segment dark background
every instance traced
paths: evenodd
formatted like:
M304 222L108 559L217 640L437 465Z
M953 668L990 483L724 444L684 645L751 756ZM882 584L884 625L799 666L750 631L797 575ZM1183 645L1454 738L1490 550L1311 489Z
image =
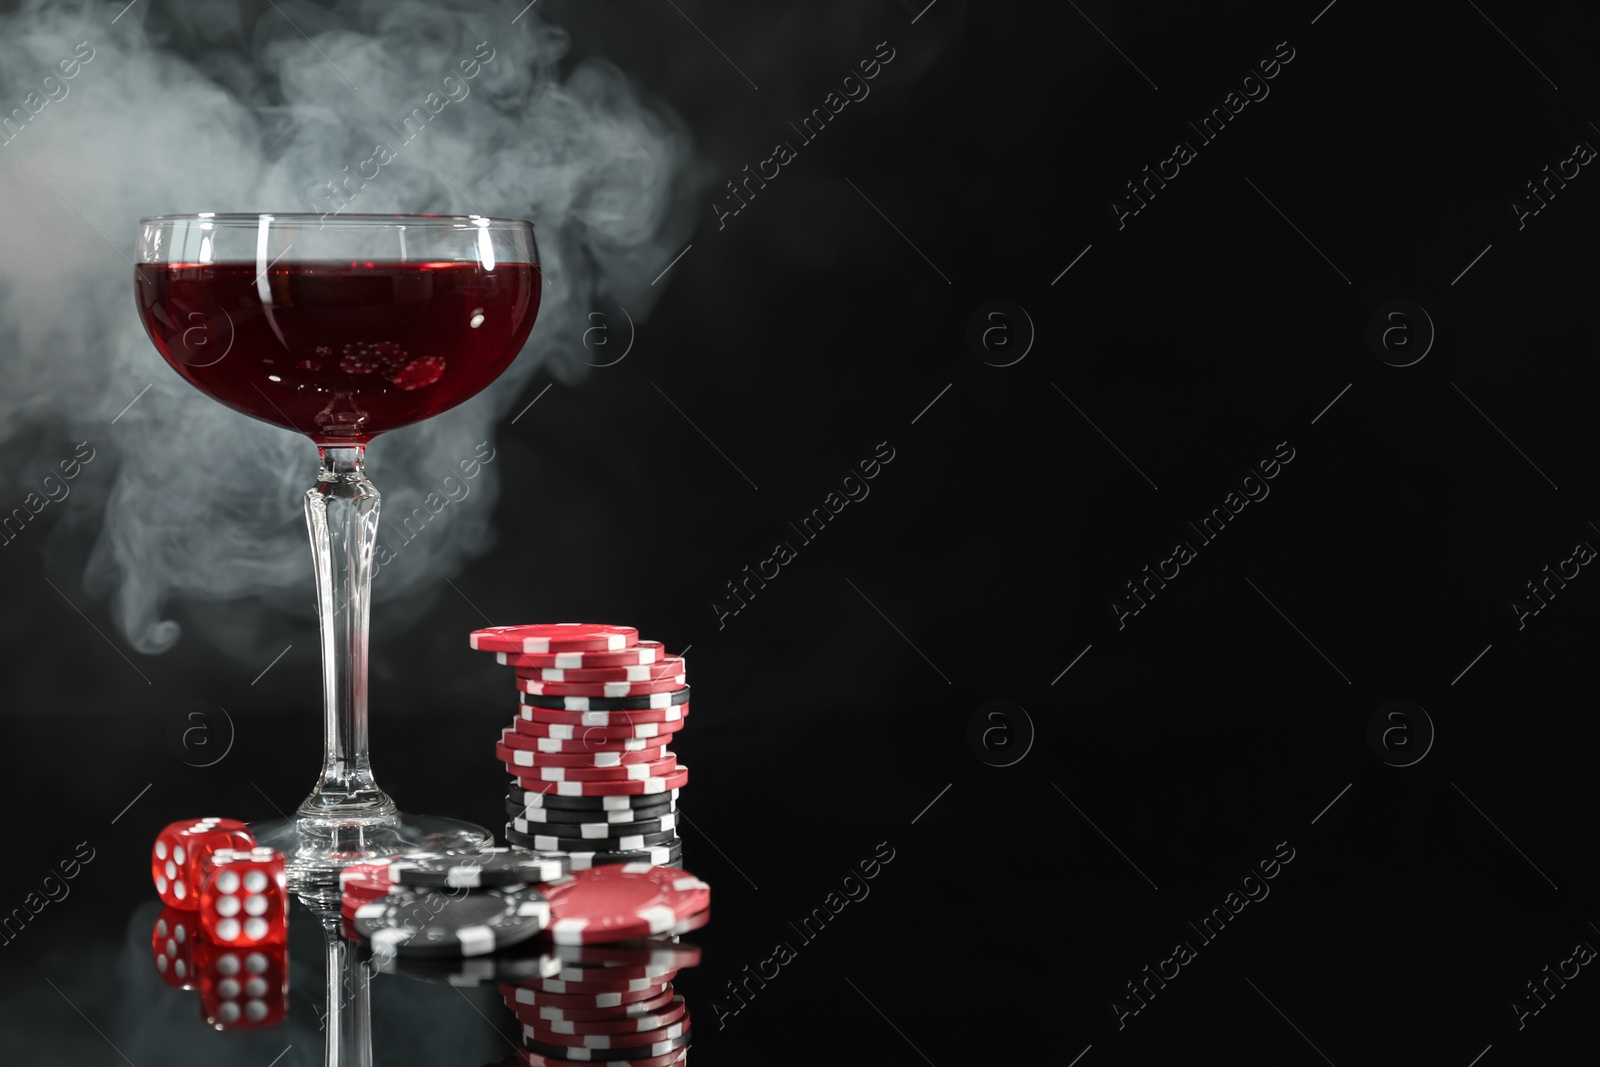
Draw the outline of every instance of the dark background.
M1600 199L1588 166L1519 231L1511 200L1582 140L1599 146L1590 25L1563 6L1334 4L1110 5L690 2L548 4L581 54L606 54L683 114L720 184L757 160L882 40L897 59L723 230L709 208L626 360L552 392L498 437L498 539L407 633L373 623L374 756L381 783L408 808L499 824L504 783L488 750L509 712L507 677L464 645L472 627L523 620L535 589L542 617L622 621L690 656L696 711L675 747L694 775L683 796L688 867L716 886L704 965L679 977L695 1017L695 1063L1003 1063L1033 1053L1061 1063L1548 1063L1588 1042L1600 981L1587 966L1519 1030L1511 1001L1582 941L1600 946L1593 843L1595 579L1587 566L1521 628L1508 602L1582 540L1596 546L1592 262ZM261 677L190 637L133 670L89 626L112 633L102 605L34 595L50 530L0 553L8 672L5 771L12 832L0 903L8 911L81 839L97 859L0 957L14 1062L202 1062L317 1063L316 1034L209 1035L149 969L147 847L161 825L189 814L265 818L298 802L315 776L317 663L297 653ZM381 977L374 989L379 1063L478 1063L509 1051L456 991ZM1282 441L1295 456L1226 530L1121 629L1109 602ZM1295 59L1122 230L1107 204L1283 40ZM721 627L710 602L885 440L895 457L813 544ZM167 745L167 718L190 699L225 707L238 735L226 760L188 768ZM1437 336L1424 360L1394 368L1368 347L1368 316L1397 298L1425 307ZM1024 308L1037 337L1015 366L990 367L967 342L969 316L996 298ZM1373 709L1398 698L1424 708L1435 736L1421 761L1392 767L1367 742ZM896 857L811 945L788 930L883 841ZM1282 841L1294 857L1212 945L1188 930ZM1199 954L1121 1030L1111 1001L1182 938ZM784 939L799 956L735 1014L721 988ZM996 698L1024 708L989 743L968 741L975 709ZM296 1012L316 1025L315 939L296 955ZM1397 762L1427 731L1414 717L1386 754ZM1032 731L1026 757L1004 768L994 750ZM510 1033L492 989L472 1004ZM76 574L43 571L71 594Z

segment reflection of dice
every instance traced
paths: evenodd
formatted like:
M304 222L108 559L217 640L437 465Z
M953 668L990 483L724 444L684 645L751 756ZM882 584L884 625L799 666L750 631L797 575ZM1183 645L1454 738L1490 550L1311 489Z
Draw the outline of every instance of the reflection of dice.
M194 941L194 963L198 978L202 1014L207 1023L219 1029L247 1029L273 1026L282 1022L287 1012L288 994L288 972L286 946L281 944L242 949L218 945L202 934Z
M208 938L223 946L247 947L286 941L287 895L284 857L270 848L258 847L246 850L220 849L207 856L200 886L200 924Z
M183 989L195 989L192 959L192 941L198 931L194 913L169 907L164 909L156 921L152 934L152 949L156 968L168 985Z
M220 848L251 848L256 842L244 822L212 817L201 820L185 820L169 824L157 837L152 853L152 876L160 897L167 906L191 910L199 907L201 862L212 852Z

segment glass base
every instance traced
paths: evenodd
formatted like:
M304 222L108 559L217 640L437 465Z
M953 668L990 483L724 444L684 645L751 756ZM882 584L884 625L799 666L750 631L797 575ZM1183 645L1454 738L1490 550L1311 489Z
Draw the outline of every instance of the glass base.
M442 817L397 813L379 820L332 823L311 819L277 819L254 824L250 827L259 845L283 852L289 889L297 894L329 889L337 896L339 871L352 864L376 860L411 851L449 849L473 852L494 846L494 837L488 830L465 821Z

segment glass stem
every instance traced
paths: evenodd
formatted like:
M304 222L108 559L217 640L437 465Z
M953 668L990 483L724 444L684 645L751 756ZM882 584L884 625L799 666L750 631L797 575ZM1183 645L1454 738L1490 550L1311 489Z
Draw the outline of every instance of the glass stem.
M297 810L302 822L311 820L326 828L343 827L354 829L392 819L396 804L377 787L371 770L368 743L368 632L373 555L379 520L380 495L363 471L364 445L319 447L322 463L317 486L307 492L305 509L314 558L322 657L325 716L324 766L316 788Z

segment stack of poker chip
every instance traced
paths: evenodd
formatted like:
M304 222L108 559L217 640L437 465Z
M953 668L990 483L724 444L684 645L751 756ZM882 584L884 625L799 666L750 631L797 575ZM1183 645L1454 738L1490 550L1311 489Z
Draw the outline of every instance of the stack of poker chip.
M690 710L683 658L665 655L660 642L640 641L635 628L600 624L541 624L492 627L471 633L471 648L496 654L498 663L513 668L520 701L513 724L503 731L495 753L513 777L507 797L506 840L512 845L566 858L574 871L611 864L642 863L658 866L681 866L682 844L676 832L676 800L689 775L667 746Z

